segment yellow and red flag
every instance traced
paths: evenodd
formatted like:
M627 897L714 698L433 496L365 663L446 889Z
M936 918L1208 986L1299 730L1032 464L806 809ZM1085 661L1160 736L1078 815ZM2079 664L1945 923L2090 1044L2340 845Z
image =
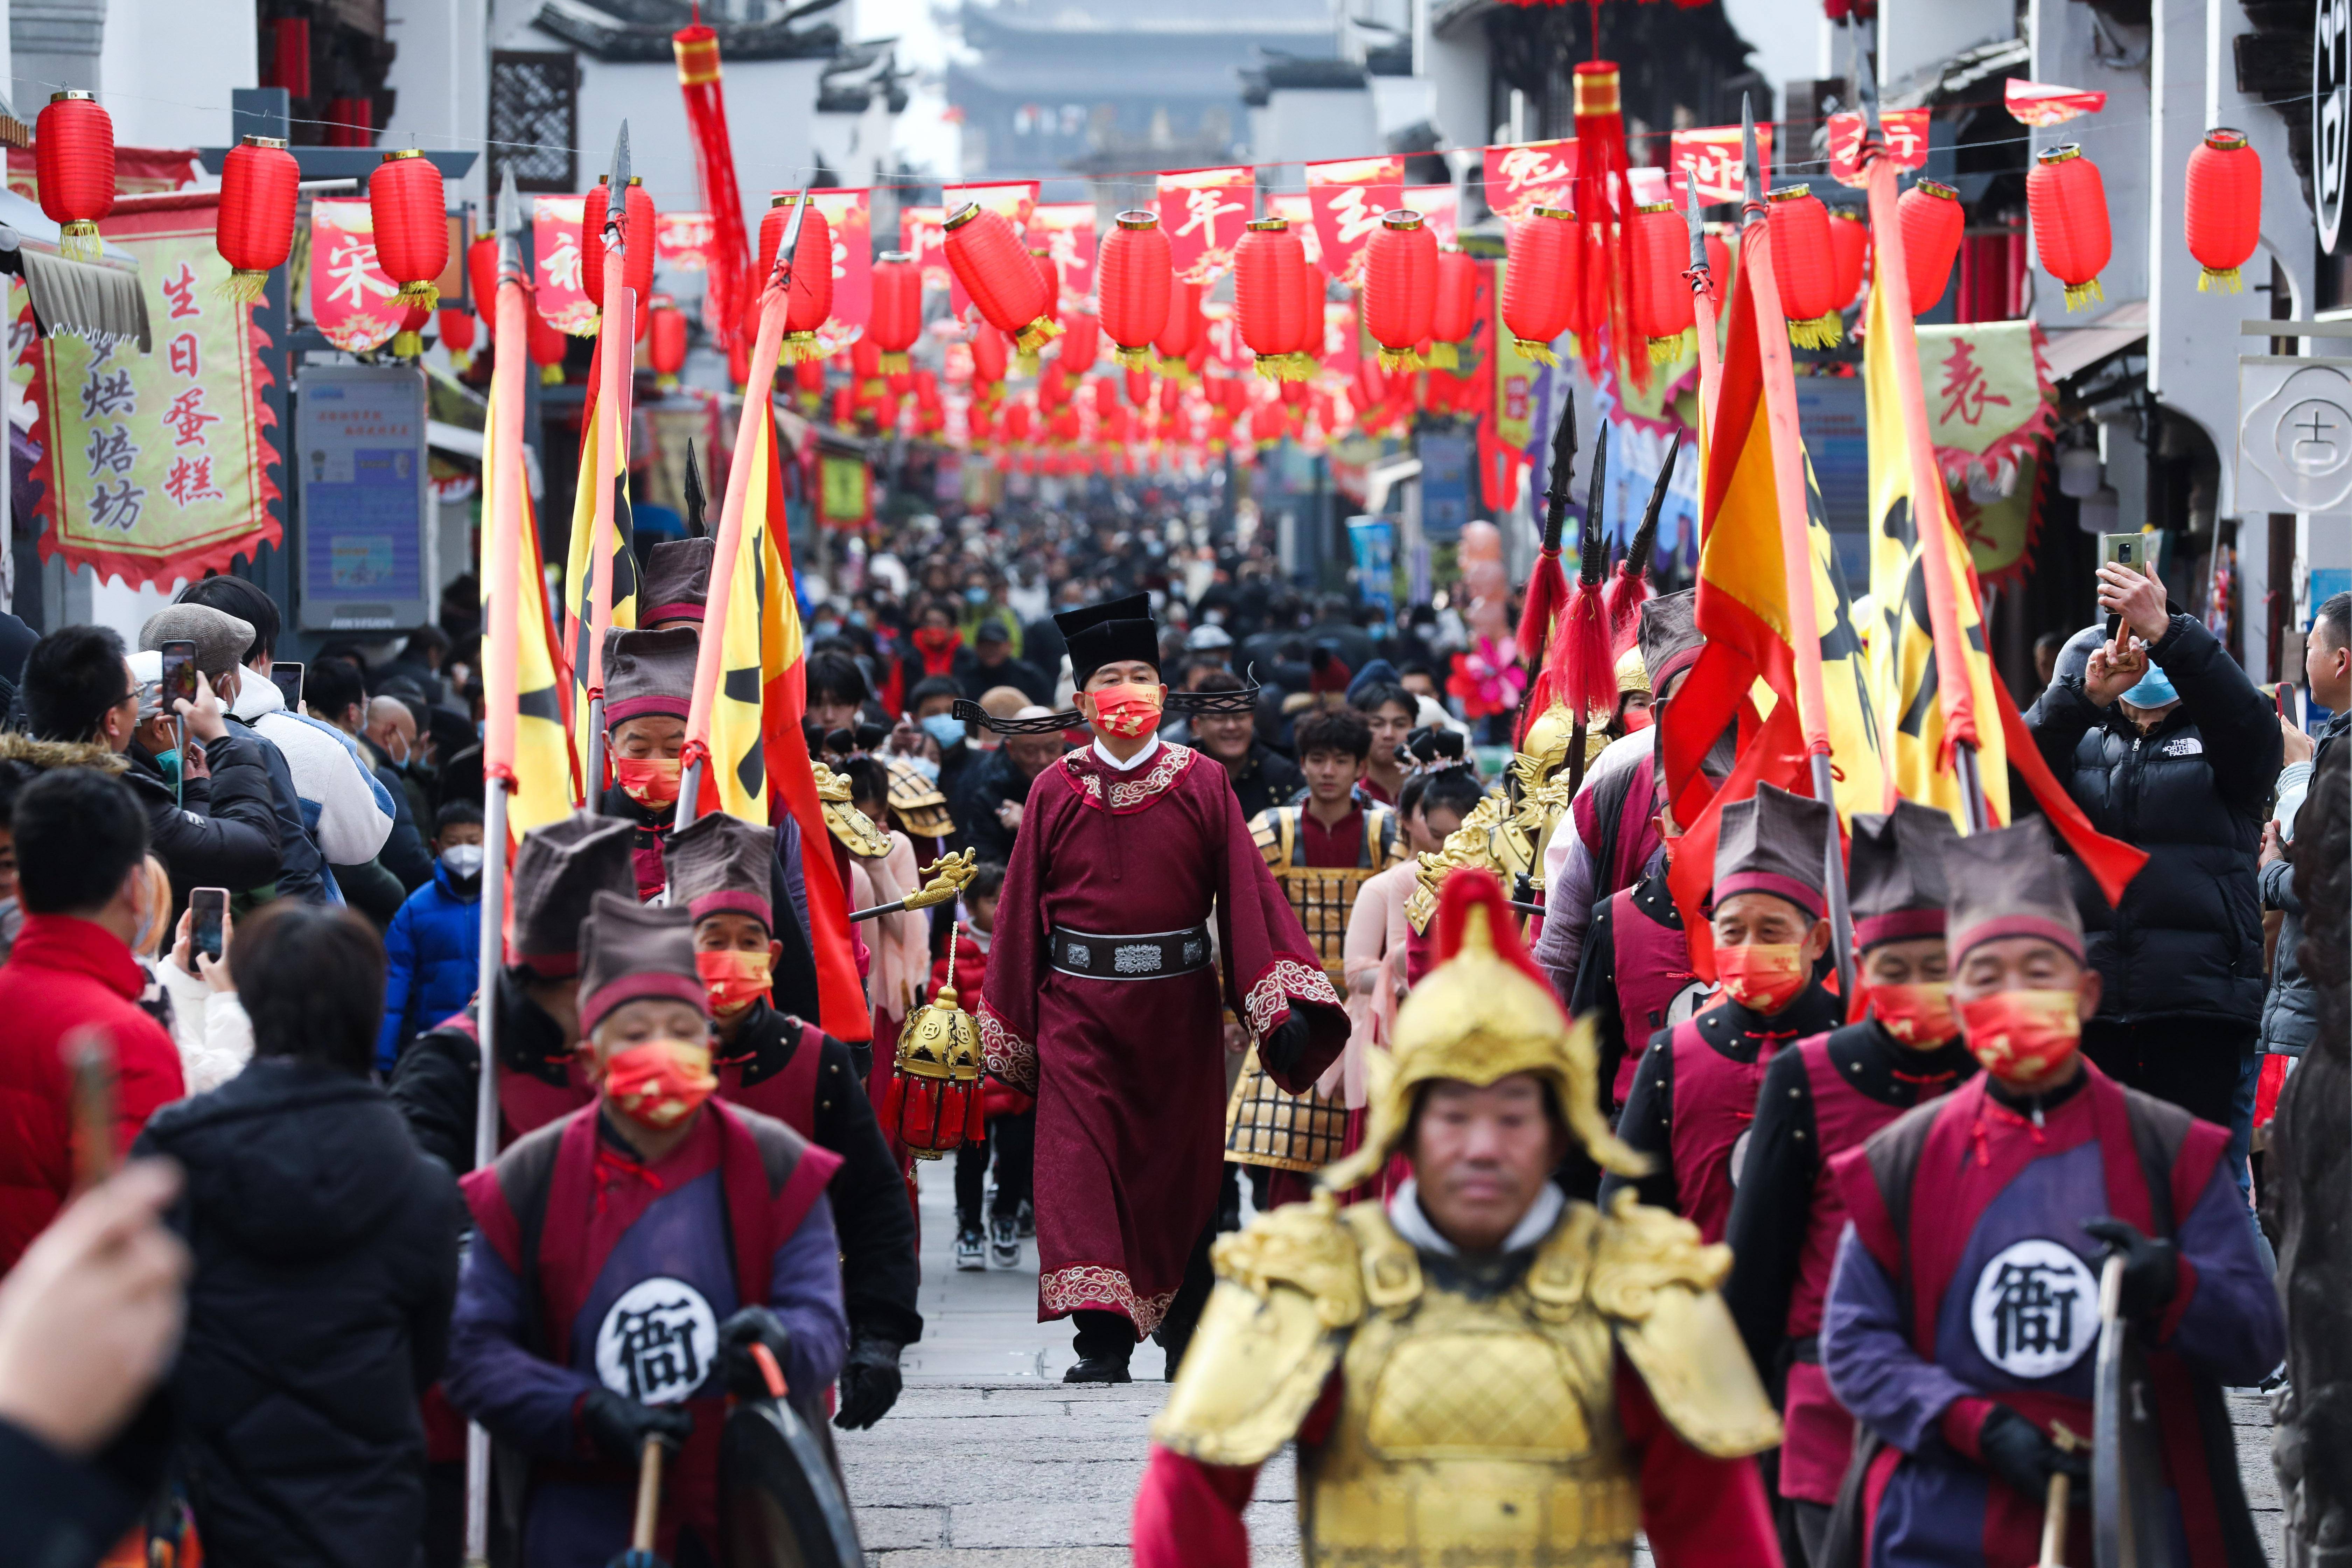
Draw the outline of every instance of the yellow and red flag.
M509 768L512 789L507 817L510 847L527 831L569 816L579 795L579 767L568 728L557 641L549 611L535 513L522 473L506 474L486 460L482 476L483 518L492 525L483 530L481 572L486 605L500 595L511 596L517 607L513 617L491 616L493 635L512 640L485 650L485 707L493 712L502 708L515 715L506 743L494 757L487 742L498 726L486 717L485 776L499 764ZM511 556L498 546L499 510L509 486L520 492L518 535ZM486 421L485 450L491 453L499 409L494 397Z
M626 341L635 304L624 282L621 255L616 247L606 257L605 301L583 407L581 452L564 584L564 647L572 681L572 723L576 754L584 760L597 754L591 730L590 698L601 693L603 631L610 627L635 628L638 584L637 563L631 545L631 513L627 489L629 405L626 394L633 346ZM619 346L608 362L604 323L621 322ZM583 802L592 804L606 781L586 778Z

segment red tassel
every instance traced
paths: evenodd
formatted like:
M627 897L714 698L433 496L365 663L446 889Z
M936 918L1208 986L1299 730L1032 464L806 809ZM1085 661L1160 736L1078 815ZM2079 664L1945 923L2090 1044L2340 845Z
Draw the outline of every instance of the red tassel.
M1612 570L1603 590L1605 618L1613 656L1620 656L1637 643L1641 607L1653 595L1643 575L1630 571L1626 563L1619 563ZM1612 706L1614 700L1612 657Z
M1595 60L1574 67L1574 110L1578 152L1576 210L1585 237L1586 281L1594 310L1580 343L1589 363L1597 363L1597 344L1589 341L1605 324L1622 371L1635 388L1646 390L1650 376L1646 353L1631 353L1633 338L1627 289L1635 263L1628 159L1621 101L1619 68L1613 62Z

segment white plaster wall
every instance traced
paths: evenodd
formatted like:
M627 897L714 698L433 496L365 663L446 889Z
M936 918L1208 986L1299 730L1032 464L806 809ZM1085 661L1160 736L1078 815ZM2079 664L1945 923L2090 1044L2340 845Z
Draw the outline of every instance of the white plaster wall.
M381 137L382 146L481 149L487 134L488 95L485 0L386 0L386 36L398 47L387 81L396 95L394 112ZM479 214L488 208L486 160L478 159L467 176L448 185L449 203L472 202Z
M1295 163L1360 156L1381 146L1371 93L1360 89L1278 89L1270 94L1255 158L1258 163Z
M1897 85L1915 73L1973 46L2015 36L2013 0L1882 0L1878 8L1879 70L1882 81ZM1787 47L1807 58L1808 65L1818 46L1818 31L1810 19L1789 26ZM1743 27L1743 36L1759 43L1758 36Z
M164 148L222 144L229 135L231 90L257 84L257 9L253 0L109 0L100 58L99 96L111 116L117 145ZM47 98L45 91L25 111L34 113Z

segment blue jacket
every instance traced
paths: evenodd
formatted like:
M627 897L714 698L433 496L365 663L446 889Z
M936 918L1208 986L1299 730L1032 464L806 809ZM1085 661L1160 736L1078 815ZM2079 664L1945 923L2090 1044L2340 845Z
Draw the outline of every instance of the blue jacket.
M388 1072L399 1053L415 1036L463 1009L477 989L480 913L479 883L463 896L455 889L448 868L436 860L433 879L407 897L384 935L387 961L383 1019L376 1050L378 1068Z

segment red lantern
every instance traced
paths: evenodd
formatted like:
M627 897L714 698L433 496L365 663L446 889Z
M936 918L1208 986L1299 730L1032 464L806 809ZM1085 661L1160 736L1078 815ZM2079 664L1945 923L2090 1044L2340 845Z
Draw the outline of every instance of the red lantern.
M394 357L413 360L421 357L425 349L421 331L435 313L431 306L410 304L404 309L400 322L390 345L389 352Z
M862 335L850 345L849 359L853 383L864 391L868 384L883 378L880 352L868 335Z
M1138 408L1149 405L1151 395L1151 375L1150 371L1138 367L1129 367L1124 373L1125 392L1129 402Z
M1235 316L1242 341L1254 353L1257 374L1269 378L1295 378L1307 373L1299 359L1307 331L1303 317L1304 291L1298 274L1306 265L1303 243L1285 220L1277 217L1251 221L1234 254Z
M1367 331L1379 346L1382 368L1417 370L1423 366L1417 346L1431 337L1434 313L1438 250L1435 237L1419 213L1402 209L1385 214L1369 243L1365 261L1364 319Z
M233 270L220 291L223 297L249 302L261 297L269 272L286 262L292 245L299 175L299 164L282 139L247 135L224 159L219 200L216 247Z
M483 234L469 243L467 255L467 276L476 311L486 323L494 321L499 265L499 239L494 236Z
M1093 366L1098 357L1100 331L1097 317L1083 310L1072 310L1063 321L1065 332L1058 350L1056 362L1066 374L1073 376L1081 375Z
M2070 312L2088 299L2105 299L2096 277L2111 257L2111 238L2103 181L2097 169L2074 143L2042 150L2026 180L2029 215L2042 266L2064 285L2066 307Z
M1538 208L1512 227L1508 237L1502 308L1505 325L1514 337L1517 353L1550 366L1559 363L1550 344L1572 327L1580 282L1579 237L1574 213L1563 208Z
M1278 444L1284 437L1286 426L1283 405L1278 400L1258 404L1249 414L1249 427L1253 441L1262 449Z
M803 217L793 257L781 359L786 364L823 356L817 335L833 309L833 243L827 221L812 200ZM773 273L778 249L790 225L797 195L776 196L761 224L760 238L761 287Z
M652 198L638 177L631 177L624 197L624 281L635 296L637 313L643 318L651 294L656 254L656 216ZM645 326L641 319L638 331L641 336Z
M1120 408L1117 388L1108 378L1097 378L1088 383L1090 396L1097 420L1109 421Z
M1863 213L1850 207L1841 206L1831 210L1829 227L1832 258L1832 296L1837 310L1842 310L1853 303L1860 291L1866 267L1869 231Z
M1767 195L1769 251L1782 313L1788 319L1790 342L1798 346L1819 349L1833 346L1841 341L1827 208L1806 186L1790 186Z
M668 303L654 308L650 312L648 354L651 365L656 374L657 388L665 392L675 390L687 356L688 337L688 323L684 311Z
M1474 259L1455 247L1442 247L1438 257L1432 331L1431 363L1450 371L1459 367L1459 344L1472 337L1476 329L1477 267Z
M367 184L379 266L387 277L401 286L395 299L404 305L431 309L439 298L436 281L448 262L448 228L442 174L420 149L387 153Z
M601 311L604 300L603 269L604 258L604 230L608 204L608 176L599 176L597 183L584 196L580 242L583 291L592 309Z
M562 384L564 378L564 361L568 345L566 334L548 322L535 305L526 311L528 353L531 363L540 368L542 384Z
M1171 283L1166 318L1156 342L1161 357L1160 369L1164 375L1178 376L1188 373L1193 350L1202 343L1203 322L1200 304L1204 286L1199 282L1180 280Z
M1118 363L1132 369L1147 364L1152 345L1166 324L1171 274L1168 243L1154 214L1138 209L1118 213L1114 229L1104 238L1097 259L1097 285L1101 328L1113 342Z
M1012 337L1022 353L1033 353L1057 332L1045 279L1004 216L968 203L946 219L945 251L951 268L987 322Z
M921 333L921 284L920 268L908 252L886 252L874 263L867 333L880 353L885 372L895 374L907 371L908 351Z
M1005 377L1009 355L1005 336L993 327L983 322L975 324L971 334L971 346L973 368L973 382L976 395L983 387L1001 384Z
M1044 314L1057 322L1061 321L1059 272L1047 248L1032 247L1030 250L1032 260L1045 285L1046 304Z
M1033 417L1032 409L1026 402L1016 400L1008 404L1004 409L1003 421L1004 437L1009 443L1017 444L1025 443L1030 437Z
M1327 276L1319 266L1307 262L1302 266L1300 281L1303 335L1298 357L1308 370L1318 364L1327 348Z
M825 381L825 367L822 359L812 357L796 362L793 366L794 391L811 399L812 406L815 398L823 393Z
M1944 293L1964 235L1966 217L1955 188L1931 180L1921 180L1899 198L1897 211L1911 299L1910 307L1915 317L1935 308Z
M76 259L98 260L103 250L96 223L110 214L115 196L115 147L110 116L86 90L55 92L37 118L34 151L40 204L44 214L61 226L60 252Z
M2184 210L2186 238L2192 256L2200 262L2200 291L2215 286L2232 293L2241 291L2240 268L2252 257L2259 242L2262 202L2262 170L2260 158L2242 131L2217 128L2209 132L2189 160Z
M1728 226L1708 225L1703 232L1703 242L1707 261L1711 283L1709 298L1718 308L1728 298L1734 272L1734 255L1729 242L1725 237Z
M474 315L467 310L443 306L438 311L438 335L443 345L455 356L470 353L476 339L476 324Z
M1648 341L1650 361L1659 363L1670 363L1684 353L1684 338L1695 323L1695 300L1685 275L1688 263L1688 231L1671 201L1641 205L1634 210L1633 244L1633 271L1629 282L1629 307L1633 330Z

